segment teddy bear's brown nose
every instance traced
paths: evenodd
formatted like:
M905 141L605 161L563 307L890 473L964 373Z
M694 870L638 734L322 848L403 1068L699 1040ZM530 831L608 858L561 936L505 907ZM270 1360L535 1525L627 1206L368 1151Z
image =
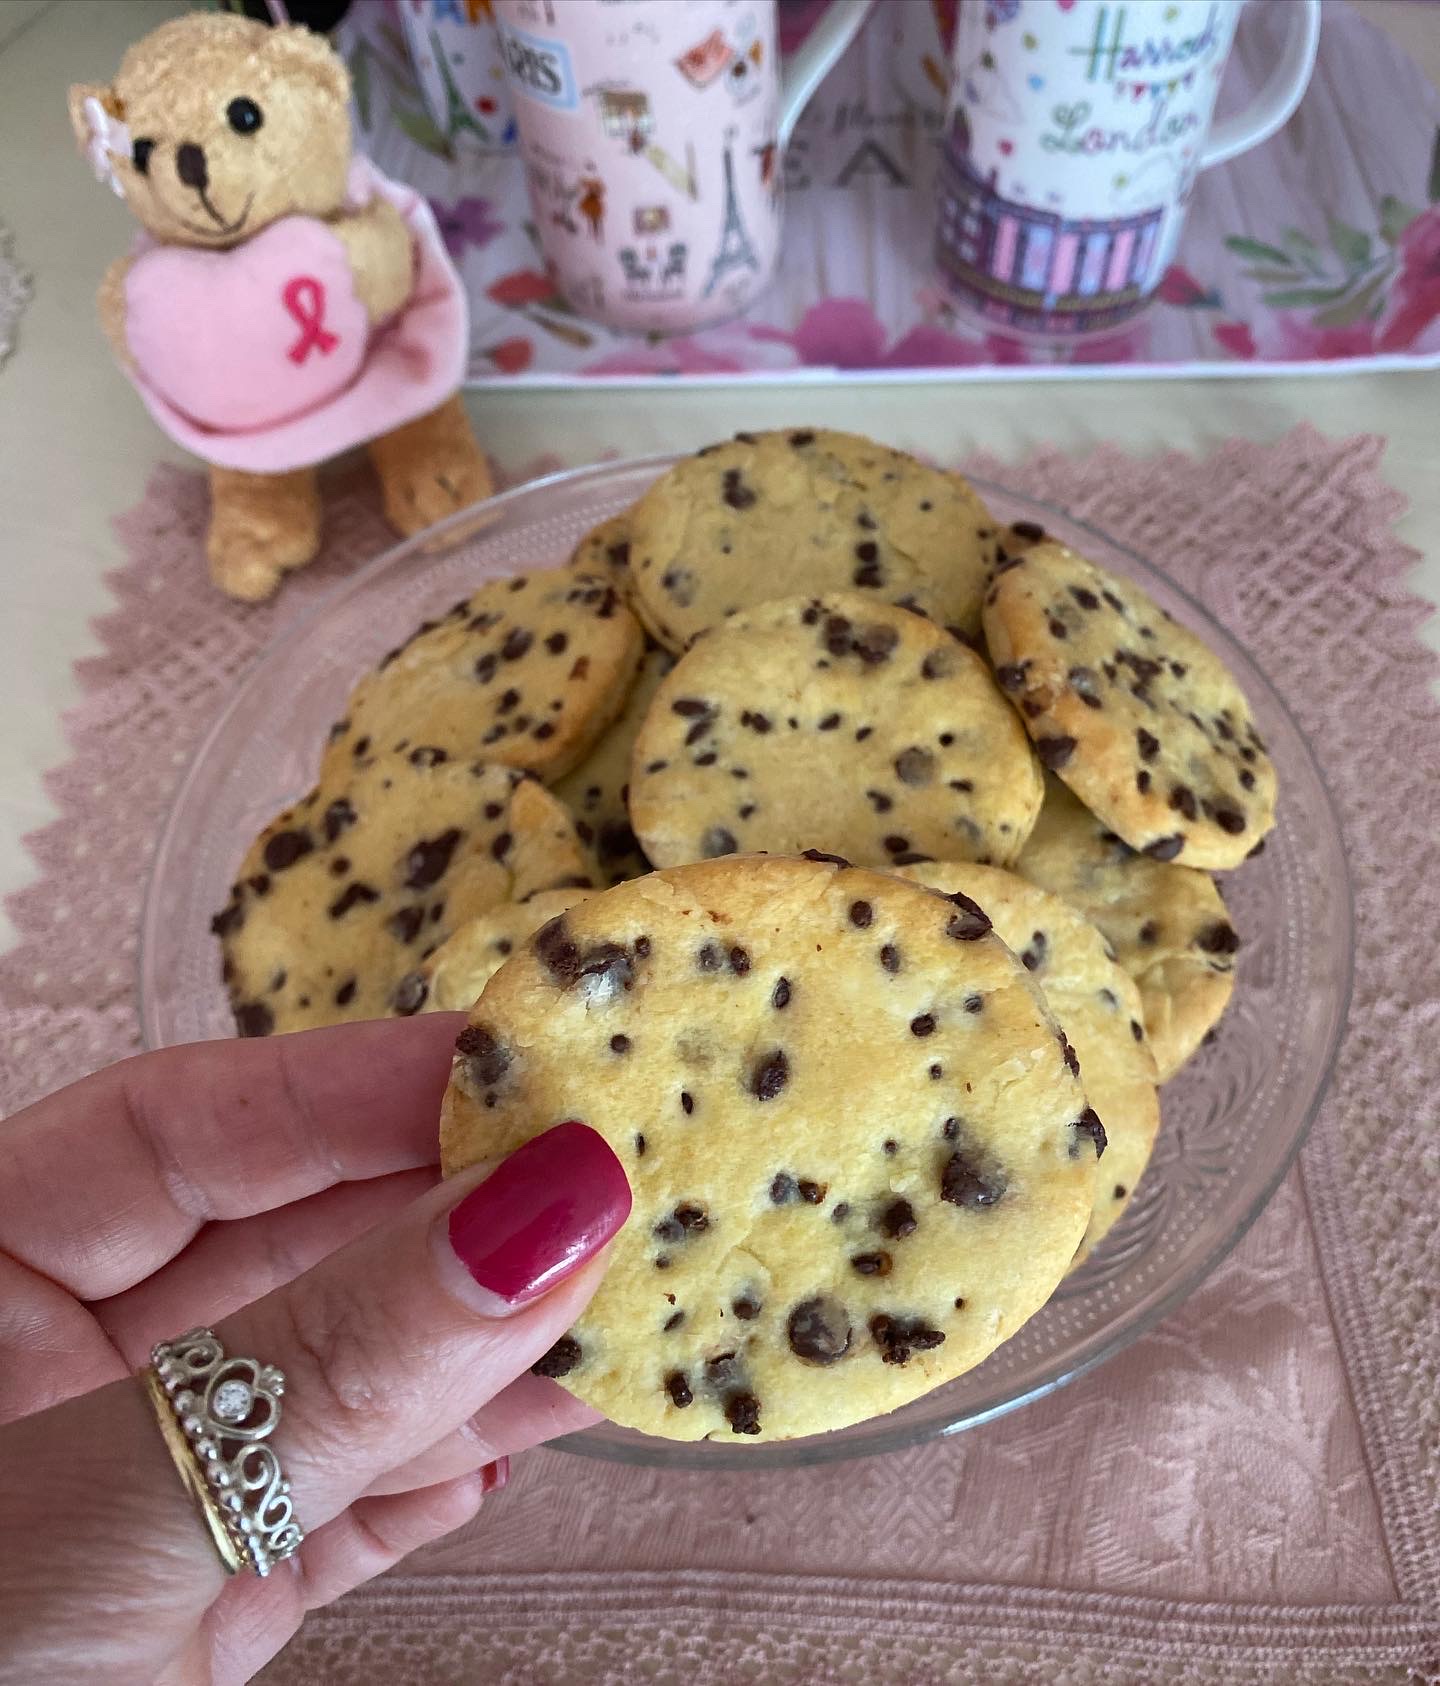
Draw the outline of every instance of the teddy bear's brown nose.
M177 173L182 184L203 193L208 185L208 173L204 150L198 145L188 142L180 145L176 154L176 165Z

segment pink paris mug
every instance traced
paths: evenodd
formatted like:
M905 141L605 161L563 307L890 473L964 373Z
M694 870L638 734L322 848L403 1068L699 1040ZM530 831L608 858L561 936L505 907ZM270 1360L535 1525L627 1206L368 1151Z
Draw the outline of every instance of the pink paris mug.
M871 0L834 0L780 75L776 0L493 0L539 243L558 287L578 313L621 331L685 333L743 311L771 279L780 245L781 154L803 105L864 20Z
M1260 0L1281 9L1289 30L1274 70L1245 110L1211 126L1217 91L1243 7L1242 0L961 0L952 54L952 75L939 180L936 262L958 303L988 328L1055 341L1117 326L1145 307L1172 258L1197 173L1253 147L1277 131L1298 104L1313 69L1320 27L1320 0Z

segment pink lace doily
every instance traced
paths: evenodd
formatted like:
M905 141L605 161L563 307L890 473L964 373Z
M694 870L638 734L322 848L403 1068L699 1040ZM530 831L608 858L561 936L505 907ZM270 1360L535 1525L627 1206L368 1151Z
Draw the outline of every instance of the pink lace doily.
M1251 648L1316 745L1342 816L1358 908L1356 997L1331 1092L1301 1160L1239 1250L1177 1313L1106 1366L1020 1412L945 1442L861 1462L750 1475L624 1469L542 1451L519 1461L511 1486L473 1528L313 1618L264 1678L277 1683L382 1678L419 1682L697 1681L1300 1682L1440 1678L1440 1226L1436 1226L1433 1126L1440 1026L1440 714L1429 689L1436 665L1414 634L1426 608L1403 584L1415 556L1391 532L1403 502L1379 477L1380 439L1330 440L1302 427L1270 447L1231 441L1207 457L1038 454L1018 466L977 459L970 466L1066 508L1165 563ZM10 1109L138 1046L133 978L139 907L151 849L182 767L246 663L346 570L390 542L365 482L332 487L327 552L271 605L246 610L221 600L204 580L202 478L165 466L118 529L131 559L110 578L119 606L98 625L102 651L79 670L86 696L69 721L77 755L49 781L62 818L30 840L43 878L9 904L22 942L0 961L0 1012L7 1027L0 1108Z

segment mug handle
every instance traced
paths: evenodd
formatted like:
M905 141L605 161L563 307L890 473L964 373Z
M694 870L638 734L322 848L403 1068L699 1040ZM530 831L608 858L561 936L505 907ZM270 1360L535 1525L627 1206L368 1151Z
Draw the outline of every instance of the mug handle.
M1287 0L1288 34L1277 66L1248 108L1215 125L1198 158L1199 169L1205 169L1234 157L1272 136L1288 119L1300 101L1311 76L1316 59L1321 25L1320 0Z
M820 83L844 50L851 42L869 13L874 0L832 0L825 14L786 66L781 86L777 141L782 150L787 145L797 119Z

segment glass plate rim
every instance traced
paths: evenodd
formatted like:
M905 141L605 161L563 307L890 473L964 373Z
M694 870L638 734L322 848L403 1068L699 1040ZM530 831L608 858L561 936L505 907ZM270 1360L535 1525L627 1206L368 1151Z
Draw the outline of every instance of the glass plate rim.
M1354 984L1354 889L1339 809L1308 737L1289 704L1239 638L1165 570L1099 526L1044 497L1016 489L989 475L966 475L981 493L1018 499L1043 510L1137 565L1143 574L1158 574L1202 624L1213 624L1247 656L1301 750L1334 836L1340 840L1341 880L1331 890L1340 893L1344 926L1351 936L1336 993L1334 1020L1325 1045L1323 1078L1284 1151L1233 1227L1145 1306L1072 1367L1025 1390L968 1411L960 1421L896 1424L886 1445L852 1444L841 1434L741 1449L659 1440L664 1455L645 1456L643 1441L633 1447L608 1444L580 1431L549 1443L553 1448L584 1459L677 1469L768 1469L839 1462L884 1455L965 1432L1047 1396L1094 1370L1152 1329L1201 1286L1248 1234L1297 1158L1328 1095L1339 1051L1347 1031ZM228 699L197 744L175 788L150 860L142 904L134 979L142 1041L147 1049L159 1046L142 984L143 957L152 949L152 927L158 908L158 872L168 853L172 829L190 787L233 714L243 705L258 674L330 614L338 600L356 591L403 556L423 552L453 533L479 533L502 517L508 506L534 493L654 468L658 473L692 453L662 452L563 469L523 482L395 543L330 588L291 626L263 648L236 681Z

